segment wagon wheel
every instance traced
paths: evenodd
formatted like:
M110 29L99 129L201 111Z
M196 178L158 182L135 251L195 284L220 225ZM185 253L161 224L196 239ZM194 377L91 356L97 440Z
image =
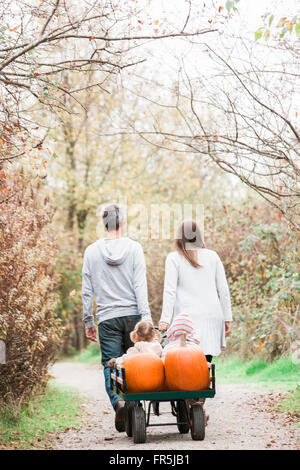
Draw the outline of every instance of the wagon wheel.
M134 406L132 410L132 426L133 442L136 443L144 443L146 440L146 418L144 410L141 406Z
M191 408L191 435L193 440L203 440L205 436L205 424L203 407L199 404L194 404Z
M127 402L125 406L126 411L125 412L125 431L128 437L132 437L132 411L135 405L131 402Z
M177 426L180 433L183 434L188 433L190 428L189 424L188 409L185 400L178 400L177 403L177 415L176 413L177 419Z

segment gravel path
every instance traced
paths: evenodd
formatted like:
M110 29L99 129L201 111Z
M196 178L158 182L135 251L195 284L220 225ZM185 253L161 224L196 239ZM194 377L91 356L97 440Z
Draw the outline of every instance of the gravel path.
M189 434L180 435L176 426L153 427L147 429L147 440L145 444L136 445L129 439L125 433L118 433L114 427L114 414L107 397L104 387L103 373L99 366L89 365L73 362L58 362L53 366L51 373L55 378L55 382L75 388L83 395L87 396L87 402L83 405L86 412L85 425L81 430L71 430L58 434L54 440L53 449L150 449L163 450L176 449L180 450L197 449L299 449L299 439L297 444L297 432L294 421L291 417L270 411L270 403L275 401L279 393L262 390L256 391L254 386L232 385L217 385L217 393L215 399L208 399L206 408L210 416L210 420L206 430L206 436L204 441L193 441ZM153 422L169 421L175 418L171 415L165 415L158 417L153 416ZM170 411L170 406L167 402L161 407L162 411Z

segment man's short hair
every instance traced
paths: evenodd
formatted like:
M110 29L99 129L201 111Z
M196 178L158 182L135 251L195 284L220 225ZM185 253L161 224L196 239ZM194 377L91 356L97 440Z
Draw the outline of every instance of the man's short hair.
M102 216L104 225L107 231L112 231L119 230L121 222L124 220L124 212L120 206L116 204L111 204L104 207Z

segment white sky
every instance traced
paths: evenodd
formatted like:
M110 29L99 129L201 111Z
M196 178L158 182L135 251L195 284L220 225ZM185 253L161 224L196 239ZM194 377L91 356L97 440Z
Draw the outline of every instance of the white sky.
M190 67L189 73L198 65L205 67L203 55L199 59L199 49L191 46L187 41L173 38L168 40L154 41L144 46L137 48L135 54L143 59L147 55L147 62L135 68L134 73L130 69L129 73L131 82L133 74L139 74L143 75L146 69L147 76L161 81L165 83L174 80L174 72L177 68L177 62L174 57L180 58L184 57L186 65ZM273 27L277 24L279 19L284 16L291 17L300 12L298 0L240 0L237 5L239 12L233 14L227 23L223 25L218 20L217 24L218 30L223 30L225 34L240 35L250 40L254 40L254 33L263 23L261 16L266 13L273 13L275 17ZM144 23L136 33L142 34L144 31L152 33L154 28L159 28L160 33L164 28L163 21L156 26L150 23L149 19L153 20L167 18L169 22L180 28L188 10L188 3L184 0L150 0L151 8L143 15L133 20L133 24L137 24L137 20L141 18ZM192 0L194 10L191 15L191 25L187 30L198 28L209 27L208 19L213 17L219 6L225 6L226 0L215 1L211 0ZM215 45L219 42L219 33L210 33L197 38L198 43L206 41ZM206 5L203 15L202 8L204 3ZM200 15L196 12L198 4ZM227 12L225 7L221 15Z

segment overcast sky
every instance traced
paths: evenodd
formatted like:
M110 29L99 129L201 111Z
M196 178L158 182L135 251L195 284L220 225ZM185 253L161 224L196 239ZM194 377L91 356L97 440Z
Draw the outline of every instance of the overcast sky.
M230 19L222 24L222 16L215 18L215 14L219 6L225 6L225 0L216 1L210 0L192 0L193 8L191 14L190 26L186 30L202 29L210 26L208 20L213 18L212 30L215 22L218 33L205 34L194 41L200 43L206 41L214 46L218 45L219 41L224 39L219 34L220 30L224 36L242 36L250 40L254 40L254 33L263 23L261 16L267 13L272 13L275 17L273 25L277 24L279 19L284 16L291 17L299 12L299 2L295 0L240 0L237 5L239 11L234 13ZM135 54L142 58L147 57L147 62L135 68L134 72L129 71L129 76L143 74L145 70L149 78L158 79L165 83L174 80L174 74L178 65L177 59L184 58L190 74L200 66L204 68L208 66L203 55L199 57L199 47L193 47L185 40L173 38L169 40L154 41L136 49ZM136 33L152 33L156 28L161 32L165 30L164 18L173 25L178 28L182 27L188 10L188 3L184 0L151 0L150 5L139 17L132 20L132 25L137 27ZM222 15L226 14L227 9L223 8ZM154 24L154 20L159 20L158 25ZM138 24L138 21L143 21L143 24Z

